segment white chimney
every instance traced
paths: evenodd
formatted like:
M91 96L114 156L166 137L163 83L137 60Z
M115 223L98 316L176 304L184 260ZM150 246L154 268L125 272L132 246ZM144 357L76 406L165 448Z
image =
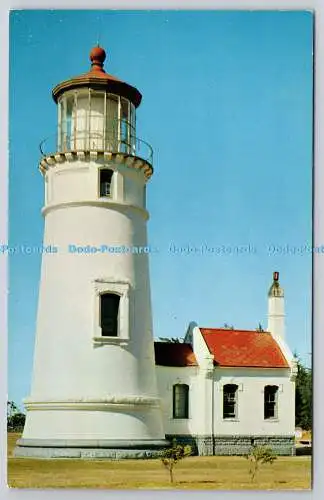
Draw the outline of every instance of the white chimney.
M273 272L273 282L269 290L268 295L268 326L267 330L275 337L280 337L283 341L285 338L285 322L284 299L284 292L279 283L279 272Z

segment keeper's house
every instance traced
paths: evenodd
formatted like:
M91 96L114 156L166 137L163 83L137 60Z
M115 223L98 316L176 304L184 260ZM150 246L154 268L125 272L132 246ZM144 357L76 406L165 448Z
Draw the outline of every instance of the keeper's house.
M177 437L177 441L191 444L196 452L201 455L229 455L246 453L252 445L269 445L277 454L290 455L294 453L296 360L284 340L284 293L279 284L279 273L274 273L274 279L268 294L268 331L251 331L231 329L203 328L194 323L190 324L183 343L155 342L155 353L159 394L162 399L162 408L165 433L167 438Z

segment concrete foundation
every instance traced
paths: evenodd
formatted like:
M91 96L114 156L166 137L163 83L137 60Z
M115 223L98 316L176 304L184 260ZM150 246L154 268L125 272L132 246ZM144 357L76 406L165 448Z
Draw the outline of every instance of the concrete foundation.
M118 440L114 441L104 440L100 441L90 440L55 440L19 439L14 452L15 457L37 458L48 459L58 458L87 459L98 459L105 458L118 460L121 459L139 459L158 458L163 450L169 445L168 441L163 440L157 441L136 441Z

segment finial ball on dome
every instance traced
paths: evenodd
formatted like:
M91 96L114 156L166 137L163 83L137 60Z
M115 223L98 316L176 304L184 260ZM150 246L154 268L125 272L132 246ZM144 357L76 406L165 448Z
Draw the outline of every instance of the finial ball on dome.
M102 65L106 58L106 53L104 49L98 46L97 46L93 48L90 53L90 59L92 63Z

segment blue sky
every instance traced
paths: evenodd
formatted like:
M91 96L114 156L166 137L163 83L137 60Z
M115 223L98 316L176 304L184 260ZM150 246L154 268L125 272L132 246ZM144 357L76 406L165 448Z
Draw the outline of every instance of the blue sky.
M9 241L11 246L24 244L36 247L42 244L43 221L40 211L43 204L43 179L38 170L40 140L56 132L56 107L51 97L51 90L58 82L86 71L89 67L88 54L99 38L107 53L106 70L138 88L143 93L143 100L137 114L137 136L152 144L154 151L154 174L147 189L147 205L151 216L148 227L150 244L160 250L150 257L154 336L183 336L189 322L194 321L205 327L220 327L226 322L243 329L255 329L260 321L266 328L267 293L273 271L278 270L286 293L287 341L308 364L311 347L311 253L293 254L294 249L312 242L312 39L313 21L311 12L167 11L13 11L10 26L10 130ZM31 375L40 264L40 254L24 255L19 253L9 258L9 397L19 403L29 392ZM216 248L225 245L234 249L230 255L197 252L189 255L170 252L171 245ZM256 251L237 256L234 250L237 245L251 245Z

